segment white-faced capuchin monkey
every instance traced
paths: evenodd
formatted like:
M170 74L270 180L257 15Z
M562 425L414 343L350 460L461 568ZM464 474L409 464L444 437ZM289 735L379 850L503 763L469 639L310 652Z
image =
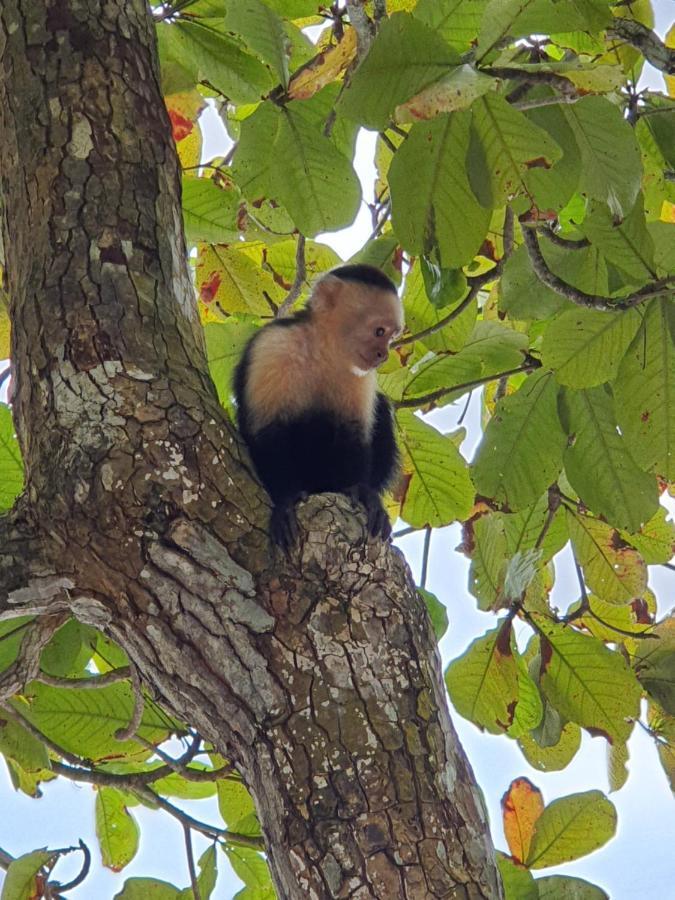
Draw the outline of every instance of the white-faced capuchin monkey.
M376 368L387 359L390 342L403 331L402 307L394 284L378 269L365 265L344 265L329 272L318 281L304 310L266 325L250 340L236 369L234 381L239 430L247 444L257 473L274 503L270 524L271 541L287 551L297 538L295 503L310 493L342 492L363 503L368 513L368 529L373 536L389 537L392 528L379 496L397 473L398 459L391 406L385 396L377 391Z

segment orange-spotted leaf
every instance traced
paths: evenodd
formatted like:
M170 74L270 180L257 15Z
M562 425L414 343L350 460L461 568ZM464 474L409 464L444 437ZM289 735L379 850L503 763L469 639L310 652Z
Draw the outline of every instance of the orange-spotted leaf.
M172 128L172 133L182 167L186 168L198 165L201 159L202 135L197 120L206 103L204 97L196 90L168 95L165 100Z
M271 303L277 305L282 301L286 293L262 267L261 263L247 253L243 243L235 246L198 244L196 271L196 286L202 310L207 309L212 315L206 318L212 322L235 313L250 313L255 315L270 316L272 312Z
M504 832L511 854L517 862L523 863L527 858L534 831L535 824L545 808L541 791L526 778L522 777L512 781L501 800Z

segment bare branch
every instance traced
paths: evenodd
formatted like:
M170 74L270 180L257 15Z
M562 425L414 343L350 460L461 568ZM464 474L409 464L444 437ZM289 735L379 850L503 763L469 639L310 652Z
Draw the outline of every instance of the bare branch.
M636 306L647 299L665 293L675 281L675 276L671 276L652 282L629 295L620 299L614 299L603 296L589 294L573 287L550 271L540 249L535 228L524 226L522 230L524 242L535 273L544 284L559 294L577 305L592 309L607 311L622 311Z
M419 397L402 399L392 403L396 409L406 408L417 408L431 404L453 393L462 392L487 383L521 373L528 373L542 365L537 360L529 359L525 364L507 371L486 376L475 380L452 386L442 388Z
M43 672L39 672L35 677L35 681L54 687L65 688L74 688L80 690L99 689L129 679L131 670L127 665L102 674L83 678L73 678L53 676Z
M136 734L133 738L140 744L153 752L172 770L188 781L197 782L208 782L232 774L234 767L228 764L216 769L208 770L190 769L187 764L198 753L201 740L198 736L186 753L180 759L175 760L155 745Z
M293 305L299 296L306 278L306 270L305 247L306 240L304 234L298 234L296 252L296 272L294 281L286 297L279 307L276 313L276 318L281 318L288 315Z
M590 245L589 239L585 238L578 240L568 240L562 237L553 231L551 227L548 225L540 229L542 234L552 243L567 250L575 250L582 249Z
M651 65L669 75L675 74L675 49L666 47L656 33L640 22L625 18L615 18L608 30L608 35L615 37L630 44L641 52L644 57Z
M191 839L191 827L186 823L182 823L183 827L184 837L188 867L193 895L194 900L201 900L201 898L198 881Z
M52 885L59 893L64 893L78 886L83 883L89 873L91 862L91 854L87 845L80 838L78 847L69 848L68 852L73 852L80 849L84 856L81 870L75 878L65 884L56 883Z

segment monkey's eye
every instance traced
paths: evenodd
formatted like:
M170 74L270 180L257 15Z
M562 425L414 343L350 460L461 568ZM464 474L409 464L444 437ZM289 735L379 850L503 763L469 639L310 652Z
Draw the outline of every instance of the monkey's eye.
M381 337L385 334L385 330L383 327L379 327L375 329L375 334L377 337Z

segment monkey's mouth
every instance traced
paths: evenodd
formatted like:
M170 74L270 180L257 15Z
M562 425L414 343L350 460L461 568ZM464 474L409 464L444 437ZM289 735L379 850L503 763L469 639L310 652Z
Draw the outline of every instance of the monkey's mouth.
M369 371L378 367L378 366L382 360L370 358L363 354L359 353L359 357L366 371Z

